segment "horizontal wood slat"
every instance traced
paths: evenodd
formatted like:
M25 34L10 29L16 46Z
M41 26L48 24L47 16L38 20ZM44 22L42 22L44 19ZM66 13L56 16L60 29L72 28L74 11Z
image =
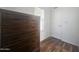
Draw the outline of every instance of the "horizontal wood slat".
M41 46L39 45L40 43L40 34L39 29L40 29L39 25L40 21L39 23L39 17L27 14L24 14L16 12L6 10L2 10L1 8L0 12L2 17L1 18L2 21L0 27L1 25L1 39L2 45L1 43L3 49L4 48L8 48L11 50L9 51L18 52L23 52L21 51L29 52L34 51Z

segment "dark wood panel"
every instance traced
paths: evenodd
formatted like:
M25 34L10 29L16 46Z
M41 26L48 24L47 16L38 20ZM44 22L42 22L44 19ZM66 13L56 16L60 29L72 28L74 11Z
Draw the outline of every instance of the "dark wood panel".
M40 42L40 38L39 33L40 35L39 29L39 25L40 21L39 23L39 17L31 15L19 13L17 12L8 11L4 10L1 10L2 15L1 13L2 17L2 21L1 24L2 22L1 27L1 36L2 48L9 48L11 52L12 51L24 51L28 52L31 51L29 52L34 51L41 46L39 46Z
M1 46L1 12L0 14L0 48Z

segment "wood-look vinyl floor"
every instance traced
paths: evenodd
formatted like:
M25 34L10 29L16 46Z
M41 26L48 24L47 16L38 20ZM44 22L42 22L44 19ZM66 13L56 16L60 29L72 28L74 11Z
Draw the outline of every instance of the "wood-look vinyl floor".
M79 52L79 47L76 46L62 41L58 39L51 37L48 38L44 40L40 43L40 51L43 52Z

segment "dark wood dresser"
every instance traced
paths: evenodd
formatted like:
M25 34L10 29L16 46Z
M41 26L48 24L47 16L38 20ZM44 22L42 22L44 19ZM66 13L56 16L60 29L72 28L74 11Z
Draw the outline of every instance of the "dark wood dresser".
M40 17L32 15L22 13L6 10L0 9L0 52L32 52L36 51L34 52L38 51L39 53L40 49L40 28L39 23L40 25Z

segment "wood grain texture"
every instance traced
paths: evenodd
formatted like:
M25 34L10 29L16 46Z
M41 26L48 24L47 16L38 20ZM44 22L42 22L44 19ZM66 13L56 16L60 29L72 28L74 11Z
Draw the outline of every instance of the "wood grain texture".
M38 51L40 51L35 49L39 48L40 48L40 47L39 43L40 45L40 40L39 36L40 38L39 32L40 34L39 29L39 17L27 14L24 14L16 12L4 10L0 10L1 15L2 15L1 30L1 41L2 45L1 43L3 49L4 48L8 48L11 50L9 51L18 52L27 52Z
M50 37L46 39L41 42L40 47L40 51L43 52L79 52L79 47L65 42L60 40L60 39L55 38L51 37Z
M0 48L1 46L1 12L0 14Z

